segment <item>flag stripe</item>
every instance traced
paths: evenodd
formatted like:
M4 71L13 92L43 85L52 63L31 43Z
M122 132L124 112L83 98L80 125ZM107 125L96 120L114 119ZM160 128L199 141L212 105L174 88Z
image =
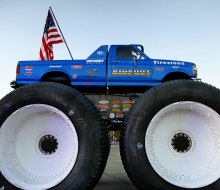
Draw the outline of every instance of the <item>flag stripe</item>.
M52 39L48 39L47 42L49 44L61 43L62 42L62 38L50 38Z
M53 36L59 36L61 35L57 32L50 32L49 34L48 32L48 37Z
M43 51L42 54L43 52L43 56L45 59L46 60L50 59L49 58L47 51L48 47L47 42L47 37L48 36L44 35L42 41L43 50L42 48Z
M48 40L54 39L59 38L57 39L62 39L59 34L54 35L53 33L53 35L49 35L48 38Z
M58 32L58 30L56 29L50 28L48 31L48 33L54 32Z

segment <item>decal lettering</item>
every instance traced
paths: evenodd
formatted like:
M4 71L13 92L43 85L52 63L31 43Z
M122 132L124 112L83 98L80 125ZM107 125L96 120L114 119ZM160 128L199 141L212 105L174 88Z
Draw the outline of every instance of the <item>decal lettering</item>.
M133 70L132 69L128 69L128 71L127 75L132 75Z
M138 69L134 69L134 75L139 75L139 71L140 72Z
M112 72L113 75L117 75L118 74L118 70L117 69L113 69Z
M117 112L121 112L120 108L112 108L112 112L119 113Z
M92 68L88 68L86 71L87 75L90 76L97 76L98 72L97 69L90 67Z
M156 67L155 70L158 71L163 71L164 69L164 67Z
M123 108L131 108L131 104L123 104Z
M105 61L103 60L87 60L86 63L89 64L101 64Z
M108 104L110 102L107 100L101 100L97 103L102 104Z
M173 69L179 69L179 66L172 66Z
M150 76L151 74L150 70L147 70L146 73L147 76Z
M128 108L123 108L123 112L127 112L131 109Z
M114 104L113 103L112 108L119 108L121 106L118 104Z
M62 68L62 66L60 65L50 65L49 68Z
M122 104L131 104L135 102L132 100L124 100L123 99Z
M104 109L108 108L108 104L100 104L99 103L98 108L102 109L106 108Z
M111 103L114 104L120 104L120 100L112 100Z
M143 76L145 75L146 71L144 70L140 70L140 75Z
M71 68L74 69L82 69L82 65L72 65Z
M27 71L31 71L32 70L32 66L26 66L25 69Z
M24 73L24 74L29 76L32 75L32 72L28 72L30 71Z
M185 65L185 62L177 61L167 61L155 60L153 61L155 65L179 65L181 66Z
M113 69L112 71L112 75L124 75L129 76L127 75L142 76L150 76L151 74L151 70L149 69Z
M77 79L77 75L75 74L73 74L72 77L73 79Z
M106 108L102 108L98 111L103 112L107 112L109 110Z
M122 113L117 113L116 116L116 118L123 118L124 116L124 114Z
M97 55L103 55L104 54L103 51L97 51Z

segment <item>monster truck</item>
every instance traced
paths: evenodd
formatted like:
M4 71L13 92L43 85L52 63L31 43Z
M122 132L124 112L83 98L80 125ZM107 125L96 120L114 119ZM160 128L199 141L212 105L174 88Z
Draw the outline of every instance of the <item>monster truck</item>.
M196 189L207 190L218 190L220 186L220 98L220 90L201 82L195 81L197 77L197 69L195 64L183 61L151 59L144 53L143 45L133 44L131 45L123 45L101 46L85 60L30 61L20 61L17 66L16 73L16 80L11 83L12 88L18 88L0 100L0 188L34 190L48 189L63 190L72 189L77 190L92 189L99 180L105 167L109 152L109 145L107 129L121 129L120 150L121 156L126 172L137 189L168 190Z

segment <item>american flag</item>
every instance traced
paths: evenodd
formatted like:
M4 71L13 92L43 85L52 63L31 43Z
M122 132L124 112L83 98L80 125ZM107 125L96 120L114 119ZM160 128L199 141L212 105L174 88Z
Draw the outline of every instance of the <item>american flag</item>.
M40 60L53 60L54 57L53 52L53 44L56 44L64 42L63 39L59 33L56 27L52 16L50 10L48 11L48 15L46 21L46 22L42 39L42 44L40 50Z

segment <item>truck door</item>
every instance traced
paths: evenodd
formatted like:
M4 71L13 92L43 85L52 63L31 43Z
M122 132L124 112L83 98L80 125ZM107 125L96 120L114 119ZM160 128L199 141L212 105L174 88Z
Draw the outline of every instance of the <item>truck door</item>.
M110 61L108 69L108 85L111 86L148 86L151 79L152 73L152 63L151 59L146 56L140 49L134 46L116 46L112 52L116 56L112 56L111 60L108 61Z

